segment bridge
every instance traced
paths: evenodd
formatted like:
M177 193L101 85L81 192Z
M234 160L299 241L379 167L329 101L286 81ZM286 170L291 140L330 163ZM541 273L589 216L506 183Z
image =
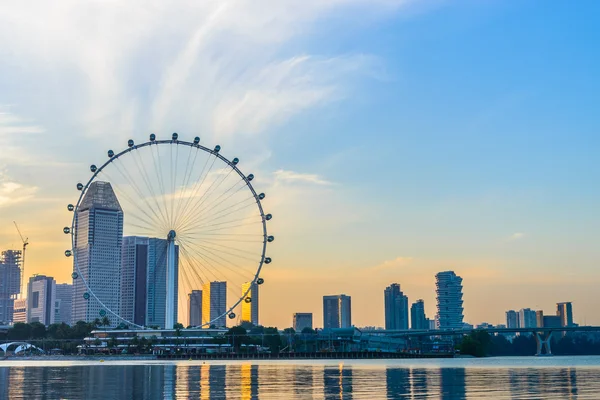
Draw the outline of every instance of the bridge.
M537 346L537 351L536 355L551 355L551 339L554 332L600 332L600 326L578 326L576 327L541 327L519 328L492 328L470 329L425 330L390 330L366 331L363 333L376 334L391 335L391 337L408 339L412 337L453 336L462 336L467 335L476 330L483 330L491 334L505 334L528 333L535 335ZM542 348L546 351L544 354Z

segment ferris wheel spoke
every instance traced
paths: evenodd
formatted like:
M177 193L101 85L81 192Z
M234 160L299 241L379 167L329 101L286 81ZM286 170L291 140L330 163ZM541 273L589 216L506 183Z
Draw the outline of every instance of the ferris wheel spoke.
M160 218L154 209L150 205L145 195L141 191L138 187L136 183L126 174L122 171L118 163L118 159L114 163L115 167L117 170L135 191L140 198L146 203L148 209L150 209L154 215L154 217L150 216L142 207L141 212L148 216L148 218L152 219L155 224L156 220L160 220Z
M247 256L243 255L236 254L229 251L224 250L221 248L216 248L204 245L198 245L198 248L204 249L217 257L220 257L219 254L225 254L248 261L255 263L259 263L261 258L261 257L252 258Z
M147 168L140 155L139 151L134 151L133 154L136 165L148 189L156 207L160 214L160 219L162 226L166 228L167 224L167 218L159 204L153 185L151 184L151 180L147 172Z
M207 204L203 207L198 210L195 214L201 217L202 215L220 205L225 204L227 200L244 188L247 187L245 181L241 180L235 182L230 188L225 191L211 202ZM230 192L230 191L237 186L240 186L237 190L228 196L224 198L222 197ZM240 183L242 183L241 187Z
M246 221L246 220L255 219L254 223L258 224L262 222L262 218L259 220L256 215L249 217L245 217L227 221L225 221L217 223L205 225L203 223L202 227L204 228L208 228L218 226L222 226L228 224L239 222Z
M179 197L177 202L177 206L176 213L177 217L174 223L174 226L177 226L182 214L180 213L183 200L184 193L189 183L189 179L191 178L191 173L195 164L198 153L197 149L194 155L193 162L190 169L190 162L192 154L193 148L190 148L187 158L186 165L183 176L182 185L179 191Z
M194 204L194 199L204 184L207 178L210 174L218 157L214 156L207 171L204 167L203 170L199 176L190 194L187 199L186 203L181 214L186 216L190 215L189 209L192 204ZM210 159L210 155L207 159L207 163Z
M209 265L206 265L196 260L198 264L200 264L203 268L203 270L210 274L213 278L211 279L207 279L207 282L214 280L219 281L222 277L218 277L218 271L215 267L214 269L211 264L207 263ZM180 241L180 246L183 246L185 255L190 259L194 259L193 255L194 251L193 250L189 248ZM192 268L193 271L198 271L198 269L196 269Z
M212 215L212 218L207 219L203 220L201 216L195 216L184 225L184 230L194 226L202 222L206 223L215 221L233 214L239 211L243 210L252 206L256 204L255 201L250 202L250 200L255 200L254 196L251 196L235 203L222 210L218 211Z
M192 207L190 208L189 213L190 216L196 215L199 209L210 197L214 192L220 185L231 173L234 169L231 169L227 172L228 165L221 170L225 172L221 179L218 178L221 173L220 171L217 175L217 178L213 181L209 187L200 197ZM217 183L217 186L214 184Z
M258 223L256 222L250 222L246 223L239 223L234 225L228 226L223 226L206 230L204 230L190 231L190 234L209 234L213 232L218 232L235 228L244 227L242 226L258 225ZM241 235L251 235L249 234L238 234Z
M150 151L152 155L153 160L155 169L155 172L158 177L159 189L160 187L162 201L164 206L164 211L166 218L168 224L170 217L168 211L165 195L166 196L162 171L162 168L160 168L160 155L158 145L150 146ZM153 148L156 148L156 156L155 156Z
M127 213L127 217L133 217L139 221L151 227L155 227L160 226L160 222L156 221L155 217L152 216L148 213L142 208L141 211L147 218L144 218L130 210ZM120 198L125 200L137 209L138 203L133 200L129 194L116 185L112 188ZM109 182L115 182L103 169L102 174L106 177Z
M235 251L249 255L253 256L257 256L260 261L261 256L256 254L256 252L252 252L247 250L243 250L232 246L229 246L221 244L215 242L210 239L204 239L203 237L202 242L204 243L208 243L221 248L225 248L231 250L231 251Z
M202 253L198 250L194 248L190 249L189 248L190 253L197 256L201 258L208 264L212 266L211 261L222 267L240 275L241 277L246 278L248 277L244 275L227 265L225 265L212 257L205 253ZM216 271L218 271L218 268L215 268Z
M209 248L205 247L201 245L196 245L196 247L203 249L206 253L202 253L198 250L194 249L191 251L199 256L205 258L205 257L220 265L224 268L226 268L233 272L239 273L240 272L230 267L233 266L247 273L252 274L252 272L247 270L243 267L242 267L235 263L230 260L225 259L216 252ZM224 264L214 258L215 257L228 264ZM239 274L247 279L248 275ZM256 262L256 260L251 260L252 262ZM211 257L209 254L210 254L214 257Z

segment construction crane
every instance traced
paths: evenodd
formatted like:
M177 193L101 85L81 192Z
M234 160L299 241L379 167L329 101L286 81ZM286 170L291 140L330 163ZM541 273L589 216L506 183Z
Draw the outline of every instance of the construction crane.
M21 239L23 244L21 268L20 285L20 295L19 293L20 298L23 298L23 285L25 266L25 257L26 249L29 243L27 238L23 238L23 236L15 220L13 222Z

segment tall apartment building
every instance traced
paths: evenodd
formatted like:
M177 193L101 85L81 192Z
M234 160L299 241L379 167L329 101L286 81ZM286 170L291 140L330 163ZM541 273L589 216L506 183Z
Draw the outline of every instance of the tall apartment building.
M188 307L189 315L188 322L190 326L195 327L202 325L202 290L193 290L188 296Z
M54 311L55 283L54 278L41 275L37 275L29 278L27 301L28 299L27 310L27 323L38 322L47 326L54 323Z
M88 291L81 277L87 282L92 292L113 312L120 314L121 282L121 266L123 231L123 211L110 183L100 181L93 182L85 194L75 217L76 233L74 244L77 265L78 269L74 266L74 272L80 272L81 276L73 279L72 313L72 322L83 321L90 322L101 316L100 311L104 308L91 295L87 300L83 295ZM113 319L112 325L116 326L118 321Z
M121 264L121 296L120 301L121 317L140 326L158 326L162 328L173 328L165 326L166 298L166 259L167 239L152 238L137 236L127 236L123 238ZM175 246L175 263L176 290L174 294L176 311L175 320L177 320L178 258L178 246Z
M27 323L27 299L25 298L14 299L13 324L18 323Z
M436 294L437 304L436 325L437 329L462 329L463 325L463 307L462 278L454 273L454 271L439 272L436 276Z
M352 327L351 316L351 297L344 294L339 295L329 295L323 297L323 328L348 328Z
M303 329L308 328L313 329L313 313L293 313L293 328L297 333L301 333Z
M393 283L384 290L385 324L385 329L398 330L405 330L409 328L408 305L408 297L402 292L399 284Z
M519 311L519 327L522 328L526 328L537 327L539 326L536 320L536 311L528 308L524 308L520 310Z
M241 320L244 322L249 322L256 326L260 325L259 324L259 285L254 282L247 282L242 285L241 291L242 296L246 295L243 300L241 304ZM245 299L250 299L249 302Z
M426 317L424 307L424 302L421 298L411 305L411 329L424 330L429 330L429 323Z
M215 325L217 327L227 327L227 316L223 314L227 311L227 282L223 281L215 281L213 282L208 282L203 285L202 292L202 323L205 324Z
M508 310L510 311L506 311L506 327L509 328L519 328L520 326L519 313L513 310Z
M561 327L573 327L572 302L562 302L557 304L557 310L556 315L560 317Z
M73 285L64 283L66 284L55 284L55 291L53 312L54 314L53 323L64 323L70 325L72 324L72 299Z
M21 260L22 252L19 250L7 250L0 253L0 324L10 324L13 320L14 301L20 293L21 277Z

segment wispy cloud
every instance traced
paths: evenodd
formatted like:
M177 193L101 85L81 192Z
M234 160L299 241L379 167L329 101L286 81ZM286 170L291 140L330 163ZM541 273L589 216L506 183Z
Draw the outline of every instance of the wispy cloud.
M32 124L24 119L17 116L9 111L9 106L0 106L0 137L10 135L32 134L43 133L44 129L40 126Z
M320 176L316 174L312 174L298 173L293 171L281 170L281 169L274 172L275 184L280 183L292 183L297 182L314 184L319 185L332 185L332 182L328 181L324 179Z
M0 173L0 208L24 202L32 198L37 190L36 187L27 186L11 180L4 175Z
M525 233L521 232L516 232L509 236L508 240L513 241L519 240L523 239L526 235Z

